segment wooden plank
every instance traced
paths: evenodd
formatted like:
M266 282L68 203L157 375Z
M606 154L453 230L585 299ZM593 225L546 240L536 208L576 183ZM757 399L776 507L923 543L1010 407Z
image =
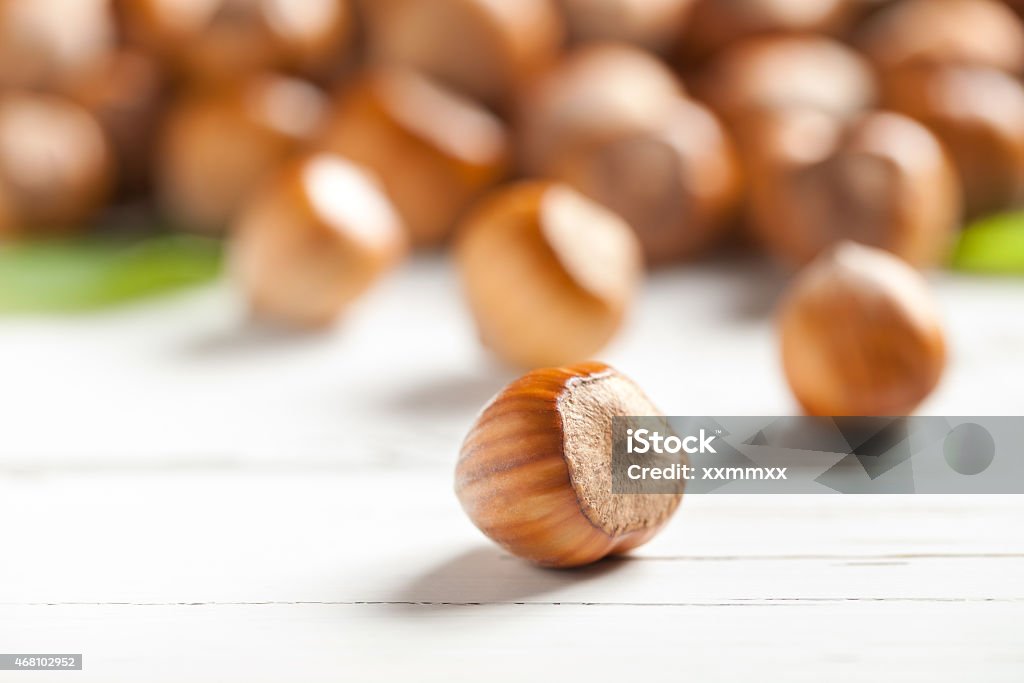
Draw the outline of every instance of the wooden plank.
M375 607L319 605L284 606L40 607L0 608L0 640L7 650L79 652L85 655L82 673L38 673L5 676L4 681L67 681L179 683L395 681L643 680L798 682L819 683L823 680L894 680L927 683L984 680L988 683L1018 683L1024 670L1024 649L1019 606L1000 604L936 604L851 603L757 607L611 607L577 606Z
M54 476L0 480L0 525L11 556L0 565L0 603L124 602L161 603L218 602L539 602L679 604L763 603L799 600L1024 601L1024 502L1018 497L771 497L691 496L674 525L630 559L575 572L541 571L504 555L474 530L457 507L446 472L398 473L263 475L172 473L133 475Z

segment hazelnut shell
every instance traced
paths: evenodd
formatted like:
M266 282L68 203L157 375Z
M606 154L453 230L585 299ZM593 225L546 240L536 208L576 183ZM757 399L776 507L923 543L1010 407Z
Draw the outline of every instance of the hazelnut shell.
M398 262L406 250L405 230L398 215L371 173L335 155L315 154L291 162L246 204L237 221L231 255L232 271L259 316L298 327L317 328L331 324L384 273Z
M628 225L613 213L563 185L549 182L528 182L496 190L475 208L460 227L455 245L455 256L463 287L483 343L507 362L527 368L584 361L602 348L620 328L643 272L639 242Z
M514 102L525 85L557 58L564 36L564 24L552 0L388 0L366 14L368 26L368 52L371 63L401 66L418 70L465 94L497 108L506 108Z
M319 134L326 111L326 98L317 88L301 80L273 75L259 75L226 89L203 90L183 96L167 114L159 142L157 181L160 198L166 208L189 228L206 232L222 232L231 221L237 210L268 174L314 139Z
M680 504L682 487L677 494L612 494L611 467L612 417L660 414L635 383L602 363L587 363L579 365L533 371L504 388L483 410L463 443L456 471L455 491L465 511L480 530L511 553L543 566L568 568L588 564L612 554L624 553L650 540L665 524Z
M808 122L793 116L784 119L776 157L759 160L757 171L751 182L751 227L762 243L780 260L796 266L807 262L832 245L847 239L885 249L920 267L936 266L946 260L960 222L962 205L956 173L941 144L923 125L896 113L873 112L845 127L828 120Z
M550 176L566 183L622 216L636 232L648 263L658 265L696 256L715 244L727 231L738 207L741 188L740 173L730 138L716 117L702 105L686 98L680 98L667 111L663 121L647 129L622 133L579 149L554 164Z
M323 143L324 147L372 170L378 175L402 216L415 244L422 246L436 245L448 237L464 209L505 174L509 163L509 142L503 123L487 110L411 71L398 69L376 69L367 74L343 94L333 114Z
M684 91L681 83L666 65L650 54L631 46L608 43L599 43L577 48L535 82L524 97L518 113L518 125L522 164L527 174L542 176L547 174L555 164L582 148L595 146L605 140L657 126L663 121L667 109L675 104Z
M826 416L902 416L911 414L939 383L947 360L945 338L934 301L922 276L898 258L883 251L845 242L822 256L801 273L782 301L779 319L783 364L791 388L808 414Z
M74 232L83 229L103 205L113 184L114 168L110 149L100 124L84 108L62 97L17 91L0 93L0 236L39 235Z

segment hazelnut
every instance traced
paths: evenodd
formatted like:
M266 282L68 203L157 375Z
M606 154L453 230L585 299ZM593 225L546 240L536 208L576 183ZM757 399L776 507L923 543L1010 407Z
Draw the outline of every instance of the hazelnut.
M500 120L480 106L437 85L412 71L393 69L378 69L367 74L344 94L330 121L323 147L375 171L401 214L414 242L419 245L436 245L449 235L462 211L486 189L501 179L508 166L509 145L504 127Z
M570 36L579 42L600 41L614 41L627 43L656 52L664 52L678 42L694 0L559 0L567 20Z
M187 95L168 111L161 138L157 174L158 190L164 205L191 228L211 232L222 230L228 225L237 209L265 176L312 139L319 132L326 109L326 99L320 91L306 82L279 76L265 75L253 78L232 87Z
M775 157L761 160L751 181L751 227L768 250L783 261L802 265L836 242L850 240L885 249L920 267L937 265L946 259L961 217L961 200L956 174L939 141L924 126L898 113L873 112L844 127L829 118L807 112L800 116L793 115L783 118Z
M601 349L620 327L642 272L642 258L637 240L629 226L617 216L565 186L547 182L528 182L495 191L472 212L460 229L455 247L456 263L483 343L505 360L526 368L582 361Z
M406 243L404 226L380 186L370 173L335 155L317 154L294 160L248 202L235 224L232 251L232 269L258 315L298 327L317 328L330 324L404 254Z
M625 133L578 150L555 164L549 176L567 183L622 216L636 232L649 264L662 264L697 255L715 243L730 225L740 198L740 177L731 142L719 121L703 105L680 97L666 112L666 118L659 124L648 129Z
M675 494L612 494L612 417L661 415L635 383L602 363L587 363L575 366L536 370L506 386L483 410L464 441L456 470L455 492L469 518L487 536L513 554L543 566L565 568L589 564L609 555L624 553L650 540L665 524L680 504L682 488Z
M127 32L136 42L151 49L193 78L218 80L234 78L252 71L268 69L289 69L311 74L330 70L344 53L352 39L354 17L350 0L174 0L122 0L124 20Z
M787 379L798 400L809 414L827 416L908 416L937 386L947 360L943 329L925 280L906 263L883 251L845 242L822 256L799 275L781 305L780 328L783 361Z
M524 169L530 175L546 175L555 163L579 148L588 147L607 139L656 126L665 118L665 110L674 104L683 93L682 85L666 65L648 53L630 46L611 44L597 44L578 48L531 86L523 100L519 116L520 145Z
M367 14L370 61L413 68L489 105L505 107L514 101L523 86L557 57L565 29L553 0L516 0L512 2L497 2L493 0L389 0Z
M704 58L743 39L764 34L799 33L832 33L842 30L855 15L852 0L696 0L688 21L682 42L684 57L692 59Z
M1024 70L1024 25L1005 4L991 0L904 0L885 7L869 19L858 32L855 42L883 74L891 69L913 63L950 64L985 66L1016 72Z
M118 180L123 192L130 194L148 189L153 162L151 150L166 97L166 90L163 75L154 60L144 53L131 50L121 50L113 53L92 72L81 79L70 92L71 96L90 111L99 121L111 143L118 170Z
M114 47L116 38L111 0L0 0L0 88L40 88L60 90L70 85L101 62Z
M972 216L985 215L1019 205L1024 199L1024 86L1014 77L993 68L962 66L919 66L894 70L886 81L885 106L917 119L929 127L946 146L958 170L965 194L968 213Z
M735 44L710 63L695 83L697 94L734 126L776 110L812 109L840 118L853 118L872 105L876 97L874 77L869 64L854 51L835 40L822 36L784 36L752 39Z
M113 173L111 155L101 127L89 113L78 105L57 96L9 91L0 95L0 237L13 235L63 233L81 229L103 205L112 182Z

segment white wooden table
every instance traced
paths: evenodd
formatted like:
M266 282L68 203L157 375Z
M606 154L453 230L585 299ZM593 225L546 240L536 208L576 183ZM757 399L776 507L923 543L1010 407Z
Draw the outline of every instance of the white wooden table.
M633 556L570 573L537 570L499 552L466 521L450 489L458 444L479 406L514 374L491 363L477 347L451 275L441 262L421 259L383 285L336 332L314 339L251 328L229 288L221 286L111 313L67 319L0 319L0 653L83 653L83 672L0 672L0 681L198 681L225 682L596 680L908 681L1024 681L1024 501L1021 497L762 497L690 496L669 529ZM733 263L662 273L653 278L628 329L604 357L636 380L671 414L790 414L795 408L780 375L769 312L780 281L759 265ZM955 359L945 382L922 412L955 415L1024 414L1024 284L942 277L936 283L951 331Z

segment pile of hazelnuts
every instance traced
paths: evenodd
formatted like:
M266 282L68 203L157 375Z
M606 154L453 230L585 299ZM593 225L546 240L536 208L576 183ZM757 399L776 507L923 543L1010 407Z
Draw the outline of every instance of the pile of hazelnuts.
M146 201L184 229L229 237L232 273L259 315L310 329L328 325L411 249L451 248L483 343L503 359L526 368L582 362L601 350L622 324L646 268L692 261L723 245L752 245L800 273L780 307L785 371L806 411L827 414L908 414L934 389L945 365L944 335L920 269L944 264L964 220L1014 207L1024 201L1024 28L1018 15L1024 3L989 0L0 0L0 240L84 231L113 203Z

